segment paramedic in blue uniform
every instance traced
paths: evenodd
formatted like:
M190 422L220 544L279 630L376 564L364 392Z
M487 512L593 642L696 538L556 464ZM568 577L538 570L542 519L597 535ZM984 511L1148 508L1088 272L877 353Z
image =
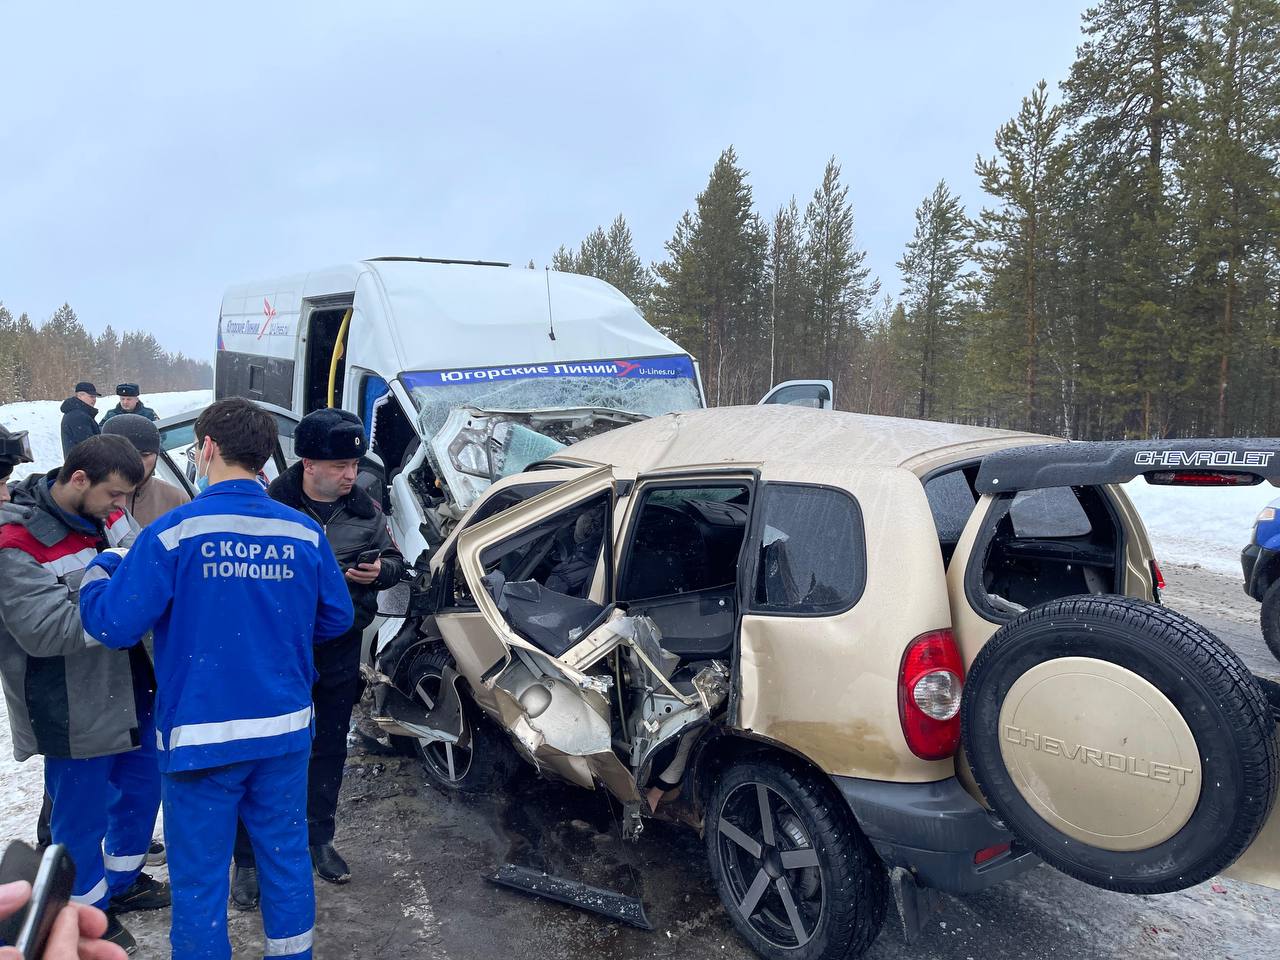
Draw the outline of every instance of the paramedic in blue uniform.
M311 958L315 910L307 827L307 781L312 732L313 644L343 635L354 621L347 584L320 527L313 519L268 497L256 476L276 448L277 430L272 416L244 399L214 402L195 424L198 497L145 527L125 557L108 553L91 563L80 593L84 630L108 647L129 647L153 629L157 679L156 726L173 908L171 939L174 960L230 960L231 950L226 927L230 863L238 816L247 827L259 869L266 958Z
M301 458L272 483L267 494L318 521L347 579L356 619L345 635L315 650L317 679L312 691L315 713L315 731L309 773L308 815L310 852L317 876L329 883L344 884L351 878L349 866L333 845L337 809L353 708L361 693L360 663L362 634L377 616L378 593L399 583L405 566L388 532L386 519L378 502L356 484L360 463L368 449L362 423L353 412L325 408L306 415L294 428L294 452ZM242 831L238 832L231 892L232 905L239 909L256 909L260 898L252 848ZM367 552L376 552L376 560L361 564L358 558Z

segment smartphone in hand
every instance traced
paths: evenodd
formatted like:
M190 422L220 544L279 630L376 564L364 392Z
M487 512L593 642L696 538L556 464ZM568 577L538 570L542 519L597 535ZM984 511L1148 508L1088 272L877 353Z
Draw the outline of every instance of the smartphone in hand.
M357 556L356 565L372 564L379 560L381 550L374 549L363 551Z
M65 846L56 844L49 846L42 857L24 843L12 842L0 863L0 882L27 880L32 883L33 893L27 906L0 924L0 936L19 950L25 960L39 960L58 914L69 901L74 884L75 868Z

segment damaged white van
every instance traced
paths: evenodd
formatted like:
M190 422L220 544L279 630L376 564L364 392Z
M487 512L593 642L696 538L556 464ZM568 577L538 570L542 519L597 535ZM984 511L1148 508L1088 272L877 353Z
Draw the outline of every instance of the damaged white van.
M477 496L495 480L517 472L568 444L626 423L706 405L696 364L687 352L647 323L636 306L608 283L589 277L511 267L505 263L384 257L229 288L220 307L215 375L215 397L243 396L275 409L282 422L284 456L291 460L287 421L328 405L356 412L372 439L368 468L381 490L397 540L411 563L427 547L439 544ZM833 388L829 381L795 381L773 388L763 402L830 408Z

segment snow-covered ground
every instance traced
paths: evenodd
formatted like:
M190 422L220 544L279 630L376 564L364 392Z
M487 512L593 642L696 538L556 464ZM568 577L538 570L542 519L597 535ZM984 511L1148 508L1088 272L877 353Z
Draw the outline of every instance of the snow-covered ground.
M1198 488L1153 486L1139 478L1124 485L1124 489L1136 506L1151 537L1157 560L1187 565L1198 565L1214 573L1241 577L1240 551L1251 540L1253 523L1259 511L1272 500L1280 497L1280 490L1269 483L1248 487L1216 488Z
M62 463L60 431L61 415L59 408L61 401L29 401L0 406L0 424L11 430L28 430L36 462L22 465L14 471L14 479L19 479L32 473L48 471ZM162 419L209 404L212 399L212 390L194 390L165 393L145 394L143 399ZM98 401L99 418L117 403L115 396L105 396Z

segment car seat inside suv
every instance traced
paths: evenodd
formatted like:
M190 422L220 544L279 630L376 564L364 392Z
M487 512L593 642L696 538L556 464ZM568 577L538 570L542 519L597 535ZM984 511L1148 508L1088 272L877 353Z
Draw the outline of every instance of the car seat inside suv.
M688 661L722 657L731 649L735 631L738 562L747 530L750 496L746 485L703 485L646 490L625 554L619 579L618 601L627 603L631 614L651 617L662 631L662 647Z

